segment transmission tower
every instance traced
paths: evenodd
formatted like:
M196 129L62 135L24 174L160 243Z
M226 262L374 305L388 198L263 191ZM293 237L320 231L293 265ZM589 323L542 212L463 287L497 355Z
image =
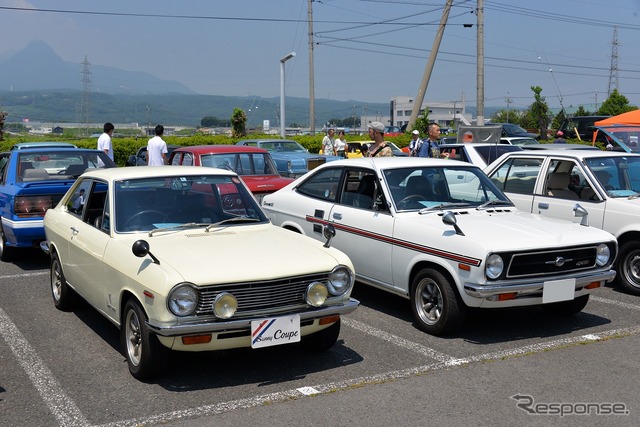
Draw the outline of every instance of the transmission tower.
M86 54L84 60L82 63L82 69L81 73L82 79L82 85L83 89L80 107L80 122L85 124L85 130L88 135L89 127L91 93L92 79L91 65L86 56Z
M614 31L613 35L612 48L611 59L610 72L607 97L610 96L613 89L618 89L618 46L619 46L617 34L617 26L614 26Z

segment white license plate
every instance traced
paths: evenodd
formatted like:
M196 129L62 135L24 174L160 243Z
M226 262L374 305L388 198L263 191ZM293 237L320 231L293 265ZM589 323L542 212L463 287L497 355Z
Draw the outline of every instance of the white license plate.
M294 316L280 317L260 320L251 322L251 348L259 348L291 343L300 341L300 319L299 315L292 315Z
M564 280L546 281L543 285L543 296L542 300L543 304L571 300L573 300L575 296L575 279L562 279Z

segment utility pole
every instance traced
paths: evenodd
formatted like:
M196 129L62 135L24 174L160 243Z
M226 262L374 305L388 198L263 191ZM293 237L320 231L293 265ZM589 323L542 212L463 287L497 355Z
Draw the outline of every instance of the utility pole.
M91 65L87 58L86 54L84 60L82 64L83 67L81 72L82 78L82 83L83 89L80 108L80 120L85 126L85 131L88 136L89 127L90 109L91 92L92 78Z
M618 46L619 46L617 34L617 26L614 26L613 40L612 44L611 63L607 97L609 97L614 89L618 89Z
M434 40L429 59L424 72L423 79L419 88L418 93L414 102L411 115L406 129L412 128L415 123L423 102L425 93L427 88L437 55L440 44L444 31L453 0L447 0L445 5L436 36Z
M310 113L310 117L309 121L310 125L310 134L315 136L315 110L314 103L315 105L314 96L314 54L313 31L313 23L312 0L308 0L308 21L309 31L308 35L309 55L309 96L310 104L309 109Z
M509 93L508 91L507 96L505 99L507 106L507 111L506 120L508 124L509 122L509 116L510 108L510 104L512 101L513 100L509 97Z
M477 80L477 115L476 124L479 126L484 126L484 23L483 0L477 0Z

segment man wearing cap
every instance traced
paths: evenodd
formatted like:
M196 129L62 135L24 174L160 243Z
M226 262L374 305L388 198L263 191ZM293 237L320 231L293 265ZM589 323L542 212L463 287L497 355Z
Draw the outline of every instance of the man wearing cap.
M409 145L410 156L417 156L420 149L423 143L419 135L419 131L415 128L412 132L412 139Z
M562 144L568 142L564 139L564 135L562 131L557 131L556 136L556 138L553 143L558 143Z
M384 125L380 122L374 121L369 124L368 129L370 138L373 142L368 148L367 152L365 156L368 157L390 157L394 155L391 148L387 146L384 140Z

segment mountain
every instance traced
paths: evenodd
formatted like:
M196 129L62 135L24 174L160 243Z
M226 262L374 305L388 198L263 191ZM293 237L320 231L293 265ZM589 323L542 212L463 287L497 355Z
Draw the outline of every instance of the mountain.
M10 56L0 59L0 89L5 90L29 91L48 90L82 90L82 63L67 62L62 60L44 41L32 41L22 50ZM178 94L196 94L191 89L176 81L162 80L148 73L125 71L112 67L96 65L90 67L93 91L112 94L128 94L132 95L177 93Z

